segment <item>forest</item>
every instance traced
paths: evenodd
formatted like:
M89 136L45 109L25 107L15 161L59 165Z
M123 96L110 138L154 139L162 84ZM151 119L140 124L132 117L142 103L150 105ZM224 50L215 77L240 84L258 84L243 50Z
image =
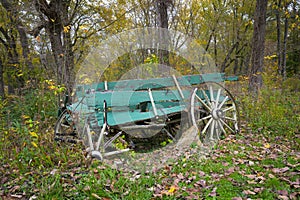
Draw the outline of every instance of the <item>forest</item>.
M0 0L0 198L5 199L181 199L298 199L300 195L300 69L300 1L292 0L126 0ZM239 133L227 133L216 143L208 147L198 149L195 144L191 144L191 149L162 167L141 173L115 169L110 164L90 158L86 153L84 144L70 144L54 140L54 129L58 117L58 111L67 95L72 96L79 83L90 84L93 78L103 81L117 81L127 78L156 78L166 72L170 75L174 72L182 76L206 73L212 69L195 68L200 62L190 63L188 58L197 57L199 53L212 59L214 72L222 73L229 77L238 77L237 81L225 82L225 86L235 98L239 114ZM144 47L136 30L152 30L148 28L159 30L166 30L169 35L164 35L164 31L160 32L162 38L167 38L164 44L150 44L151 47ZM188 54L179 54L171 49L183 48ZM186 46L180 44L183 38L193 42ZM126 51L134 42L139 48ZM115 143L123 148L123 137ZM167 66L167 69L157 70L156 66ZM94 68L101 68L101 72L94 72ZM125 37L118 42L115 37ZM73 102L71 97L65 104ZM167 150L164 156L169 157Z

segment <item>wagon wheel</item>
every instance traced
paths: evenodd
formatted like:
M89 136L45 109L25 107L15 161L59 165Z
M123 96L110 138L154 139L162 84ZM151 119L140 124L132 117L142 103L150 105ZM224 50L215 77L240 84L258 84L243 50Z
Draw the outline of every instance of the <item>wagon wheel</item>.
M207 82L198 88L195 88L192 94L191 99L191 116L192 124L197 127L200 133L200 137L201 141L206 141L219 140L221 136L230 133L237 133L239 130L239 114L237 105L234 98L230 92L226 88L220 84L215 82Z
M69 109L65 109L60 115L56 123L54 130L54 139L57 141L67 142L76 143L78 142L78 139L76 129L74 125L74 123L72 119L72 113Z

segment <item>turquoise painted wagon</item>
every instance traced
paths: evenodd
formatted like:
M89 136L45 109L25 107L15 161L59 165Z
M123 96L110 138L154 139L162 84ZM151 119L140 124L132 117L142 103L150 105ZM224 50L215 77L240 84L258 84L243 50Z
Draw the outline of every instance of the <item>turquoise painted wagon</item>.
M102 82L91 84L87 84L77 85L75 94L71 104L67 104L67 99L59 111L59 117L55 127L55 140L74 142L79 140L84 142L88 147L88 150L92 156L101 159L104 157L117 154L128 151L138 149L138 141L148 141L159 139L160 144L168 142L175 143L182 135L182 128L192 126L197 127L199 134L200 140L218 140L225 134L238 132L239 124L238 109L234 98L231 94L224 86L224 82L237 80L237 77L227 77L222 73L209 73L211 74L189 75L177 77L175 75L168 77L160 78L129 80L122 80L114 82Z

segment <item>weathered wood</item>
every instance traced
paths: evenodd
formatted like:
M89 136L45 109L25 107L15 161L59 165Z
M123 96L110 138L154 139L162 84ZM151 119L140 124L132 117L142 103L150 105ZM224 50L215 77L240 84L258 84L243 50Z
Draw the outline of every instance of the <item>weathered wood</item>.
M97 124L102 127L104 123L104 112L107 112L107 124L110 126L122 125L138 121L153 119L156 117L166 117L171 114L179 113L188 108L188 100L191 95L192 90L191 87L184 87L198 84L210 81L214 81L218 82L226 80L235 80L237 77L224 77L224 74L218 73L212 74L190 75L179 77L174 82L174 77L159 78L146 80L124 80L117 82L102 82L95 85L83 85L78 94L85 96L81 103L77 103L82 107L78 108L84 111L82 113L89 115L94 111L94 117ZM207 99L201 91L197 91L197 96L205 101L210 98L210 94L207 90L206 92ZM218 101L223 101L222 94ZM106 104L106 108L104 108L104 101ZM213 95L218 91L213 91ZM167 86L172 88L164 88ZM179 86L181 90L177 90ZM90 87L96 87L94 89Z
M94 94L90 94L86 96L83 103L89 106L99 107L100 109L103 108L103 102L106 101L108 107L119 107L124 106L128 107L132 106L136 106L143 102L151 102L148 91L108 91L106 92L95 92ZM168 101L180 101L181 99L179 92L176 90L159 90L157 91L151 91L152 93L153 99L155 103L163 102ZM190 94L190 90L182 90L183 94L188 97Z
M142 79L122 80L114 82L107 82L107 86L108 90L121 91L127 91L146 90L150 88L153 89L158 89L170 87L174 87L176 86L172 77L166 77L162 78ZM224 73L211 73L207 74L195 75L190 75L182 76L177 78L178 84L181 86L188 86L195 85L210 81L216 82L220 82L224 81ZM88 93L90 91L105 91L105 82L101 82L88 85L79 85L77 88L77 92L80 97L82 92Z
M162 128L167 124L151 124L147 125L134 125L122 126L122 130L126 131L127 130L142 129L157 128Z

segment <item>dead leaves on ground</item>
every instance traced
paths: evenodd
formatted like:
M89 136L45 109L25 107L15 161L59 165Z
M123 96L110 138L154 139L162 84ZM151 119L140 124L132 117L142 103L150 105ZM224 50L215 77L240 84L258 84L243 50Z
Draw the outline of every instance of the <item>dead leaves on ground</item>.
M221 192L223 182L226 181L233 185L239 191L236 196L230 199L241 200L249 198L258 198L265 192L271 193L275 199L298 199L300 195L300 161L300 154L299 149L296 149L288 139L279 136L270 139L260 134L245 133L244 135L230 135L225 139L219 142L218 147L209 154L205 159L199 160L199 157L195 157L191 155L186 155L181 161L165 167L165 168L149 176L155 176L157 182L151 185L146 186L145 190L152 192L154 199L169 197L181 199L195 199L218 198L222 199ZM65 173L53 168L46 175L49 177L59 175L61 176L60 180L63 184L63 189L76 191L76 181L81 181L82 168L73 168ZM20 193L21 189L19 183L22 177L19 177L13 180L8 180L5 176L0 178L1 185L9 185L6 189L11 198L23 198L27 194ZM114 186L114 179L103 185L104 189L108 193L120 193L120 189ZM100 166L93 169L92 173L96 179L101 178L100 171L107 170ZM129 182L135 182L145 176L137 173L127 177ZM104 199L101 195L90 191L92 186L82 189L87 192L91 192L91 196L95 199ZM218 165L219 169L210 169L210 163ZM272 181L279 183L284 186L280 187L272 185ZM7 195L0 188L0 196L6 197ZM194 168L190 165L191 162L198 167ZM174 170L178 166L182 168L181 170ZM54 181L48 188L54 187ZM123 196L129 195L121 191ZM115 179L118 179L120 175L116 175ZM37 196L33 195L33 199Z
M261 135L250 134L241 136L231 135L224 140L220 141L218 148L211 153L207 159L213 162L223 164L219 172L212 170L208 172L201 171L197 172L192 169L185 173L173 174L160 184L155 185L153 191L153 197L160 197L171 195L182 199L182 194L188 194L184 199L199 199L210 197L221 197L218 188L223 186L218 184L222 180L226 180L236 187L240 189L240 195L231 199L243 199L260 197L261 193L272 193L274 198L281 199L298 199L300 196L299 187L300 189L300 154L298 149L294 149L289 140L279 136L270 139ZM245 181L238 181L234 179L234 174L240 177L244 177ZM279 183L281 186L271 185L275 184ZM277 188L285 188L284 190ZM230 157L231 161L228 160Z

